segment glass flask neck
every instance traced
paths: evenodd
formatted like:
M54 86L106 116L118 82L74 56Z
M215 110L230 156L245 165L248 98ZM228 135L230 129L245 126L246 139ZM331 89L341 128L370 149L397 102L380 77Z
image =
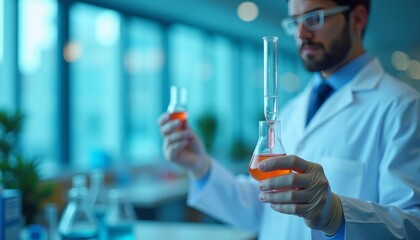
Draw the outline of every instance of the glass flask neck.
M280 140L281 129L281 125L280 121L269 121L271 122L263 121L259 121L259 137L268 137L270 128L271 126L275 132L275 134Z
M73 204L82 205L86 204L87 197L88 195L87 188L73 188L68 191L69 200L70 204Z
M104 186L104 178L102 177L92 177L91 180L91 188L100 189Z
M270 124L266 121L259 121L259 137L256 148L255 147L254 154L257 155L281 155L285 154L285 151L281 141L281 134L280 121L274 121Z
M170 93L170 102L168 106L168 112L175 112L186 111L187 99L187 91L185 87L181 87L171 86Z
M72 178L72 187L75 188L85 188L87 185L87 180L86 176L82 175L77 175Z
M104 181L104 172L101 170L95 170L91 172L90 177L91 181L100 182Z

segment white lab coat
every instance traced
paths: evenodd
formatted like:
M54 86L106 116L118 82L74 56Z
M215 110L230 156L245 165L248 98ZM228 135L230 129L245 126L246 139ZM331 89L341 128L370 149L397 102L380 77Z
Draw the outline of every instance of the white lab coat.
M321 163L333 192L339 195L343 206L345 221L345 239L420 239L420 96L418 92L388 75L383 70L379 62L375 59L362 69L352 81L336 92L323 104L305 129L305 122L312 83L298 96L288 104L280 114L282 125L282 141L287 153L297 155L306 160ZM271 209L268 204L262 204L258 199L259 192L254 181L234 176L214 160L207 184L198 189L196 185L191 184L188 200L189 204L229 224L242 228L259 232L259 240L277 239L282 240L322 239L323 233L309 229L299 217L279 213Z

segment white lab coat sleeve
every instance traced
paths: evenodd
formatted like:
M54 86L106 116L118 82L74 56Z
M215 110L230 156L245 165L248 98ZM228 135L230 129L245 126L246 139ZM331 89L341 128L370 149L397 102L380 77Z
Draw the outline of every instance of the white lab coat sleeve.
M236 177L219 163L213 159L209 179L202 187L198 187L196 183L191 182L187 201L188 205L197 209L221 221L238 228L245 229L249 231L257 231L260 226L262 211L262 204L258 199L259 191L255 182L248 177Z
M417 98L411 101L399 104L395 104L390 111L393 114L385 114L384 125L384 143L383 141L384 154L380 163L379 190L378 203L369 202L340 196L342 203L346 223L345 230L346 239L419 239L420 233L420 99Z
M408 211L404 211L397 207L388 205L380 205L376 203L340 196L345 216L345 239L395 239L416 240L420 235L420 217L415 213Z

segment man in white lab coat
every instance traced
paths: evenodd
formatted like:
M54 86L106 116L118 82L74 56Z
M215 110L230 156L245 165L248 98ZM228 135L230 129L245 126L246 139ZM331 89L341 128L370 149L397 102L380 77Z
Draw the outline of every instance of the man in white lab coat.
M307 69L314 72L314 77L305 90L285 107L279 116L282 123L282 140L288 156L271 158L259 164L260 171L269 171L277 169L293 169L292 173L268 179L258 183L249 179L235 177L207 154L201 142L190 128L179 131L180 122L171 120L165 112L159 120L164 141L164 157L188 169L193 179L188 200L189 204L225 222L245 229L258 231L260 240L275 239L420 239L420 94L415 90L385 73L377 59L366 53L362 43L362 36L366 26L370 5L368 0L288 0L290 18L283 22L286 31L295 36L302 62Z

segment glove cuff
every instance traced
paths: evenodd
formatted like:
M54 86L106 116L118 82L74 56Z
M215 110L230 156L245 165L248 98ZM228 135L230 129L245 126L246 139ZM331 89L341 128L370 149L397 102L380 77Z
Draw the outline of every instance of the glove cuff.
M200 179L209 171L211 164L212 161L211 161L210 157L206 155L203 160L202 158L198 164L197 163L196 169L193 169L190 171L192 176L196 179Z
M341 201L338 196L331 192L332 196L332 205L328 220L324 227L320 229L324 234L328 236L332 236L336 234L343 220L343 211Z

